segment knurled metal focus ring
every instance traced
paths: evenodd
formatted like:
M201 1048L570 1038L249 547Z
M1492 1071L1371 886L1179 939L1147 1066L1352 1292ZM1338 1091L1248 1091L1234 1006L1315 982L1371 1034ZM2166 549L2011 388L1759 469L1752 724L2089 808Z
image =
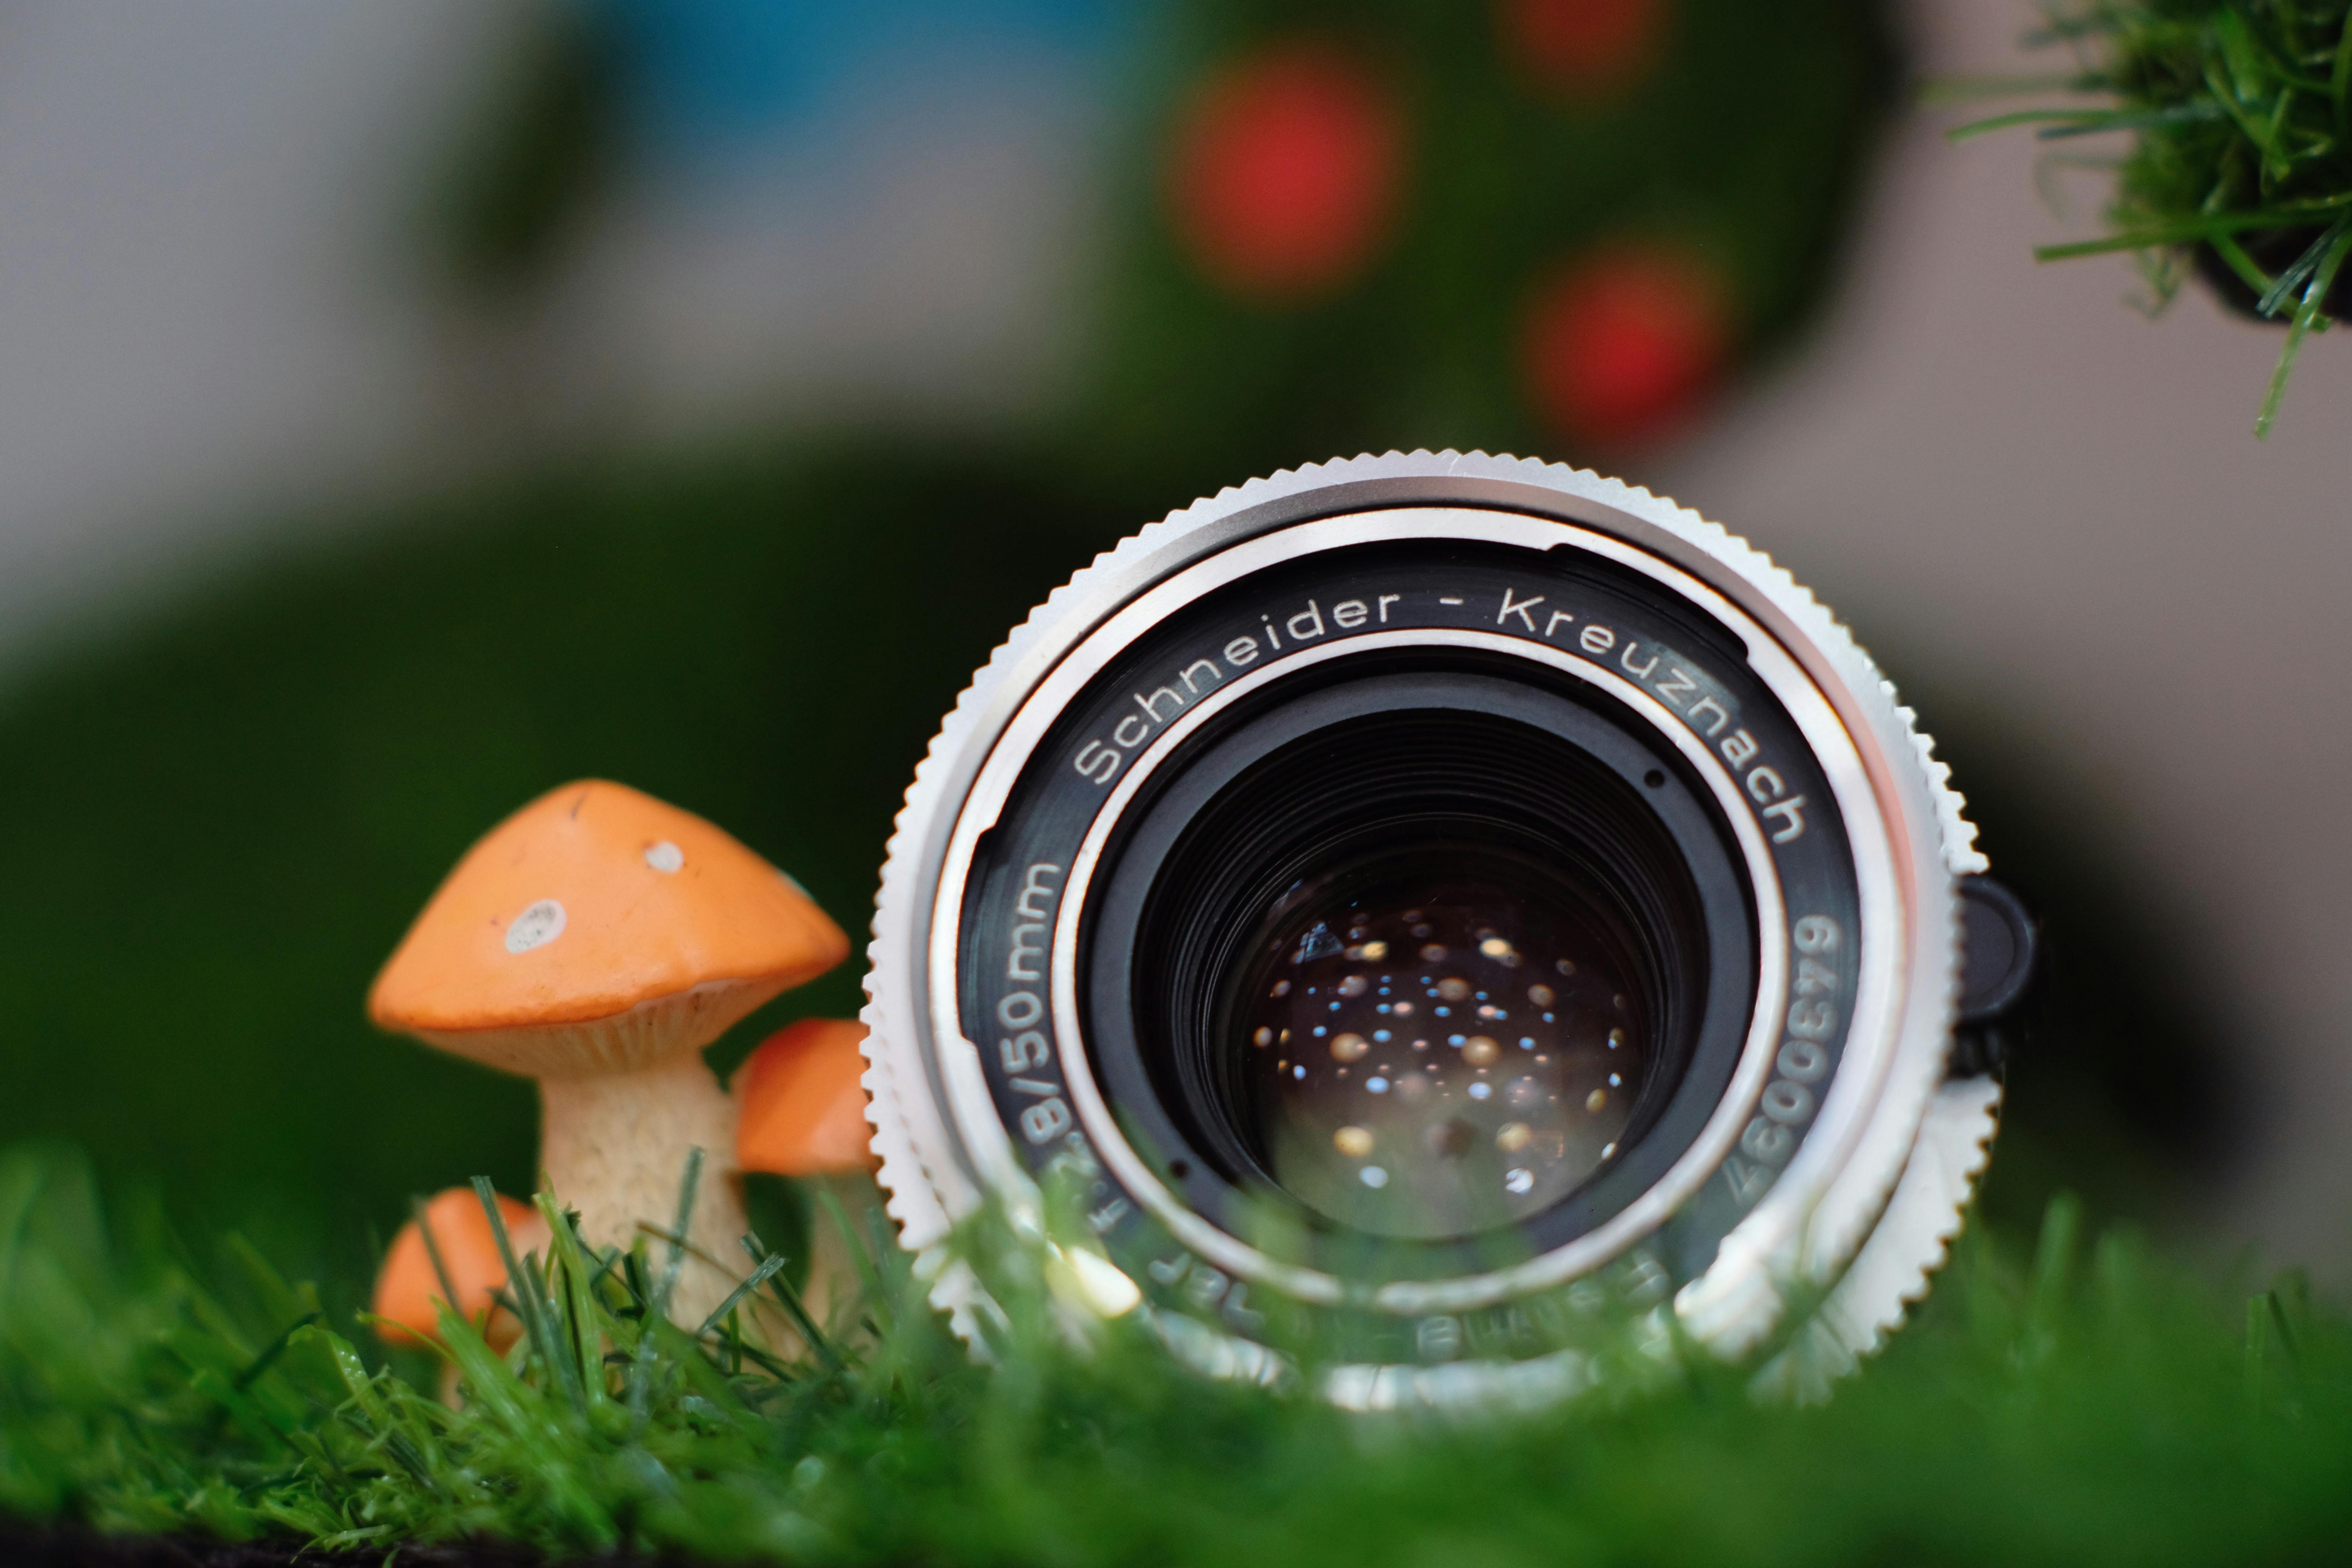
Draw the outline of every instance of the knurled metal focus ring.
M1741 629L1759 666L1770 666L1822 752L1836 753L1861 877L1877 889L1868 931L1881 979L1855 996L1853 1030L1869 1034L1855 1073L1822 1087L1843 1094L1834 1148L1827 1133L1801 1148L1672 1298L1684 1333L1728 1355L1769 1353L1765 1375L1799 1393L1813 1391L1875 1346L1943 1258L1990 1138L1999 1089L1985 1079L1946 1082L1955 967L1955 877L1984 868L1944 767L1884 679L1838 621L1765 555L1686 509L1588 471L1479 455L1419 453L1337 462L1258 479L1148 526L1076 575L1017 628L961 697L919 768L888 848L870 952L866 1086L890 1213L940 1305L969 1338L980 1286L945 1250L950 1230L991 1193L1018 1196L1023 1173L991 1146L971 1068L957 1049L951 952L940 941L943 877L953 882L971 791L1022 740L1034 746L1048 689L1068 690L1095 644L1116 645L1115 623L1149 621L1146 595L1184 577L1215 579L1213 562L1311 548L1316 538L1369 539L1430 531L1543 549L1554 535L1589 552L1614 552ZM1345 1368L1326 1385L1349 1403L1393 1404L1479 1396L1476 1375L1458 1364ZM1423 1313L1485 1302L1495 1289L1481 1286L1400 1302ZM1250 1273L1220 1253L1219 1286ZM1789 1301L1818 1301L1804 1323L1790 1322Z

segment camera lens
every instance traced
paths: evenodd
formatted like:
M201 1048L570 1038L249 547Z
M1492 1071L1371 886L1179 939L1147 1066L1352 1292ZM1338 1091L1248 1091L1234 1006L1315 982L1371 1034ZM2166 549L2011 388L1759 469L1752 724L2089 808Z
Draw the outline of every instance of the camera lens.
M1277 1185L1323 1217L1372 1235L1431 1239L1509 1225L1556 1205L1618 1152L1652 1058L1623 942L1579 892L1536 862L1486 856L1471 846L1434 844L1340 868L1303 883L1272 912L1230 1010L1236 1019L1229 1048L1245 1058L1241 1118L1255 1154Z
M1677 1338L1816 1381L1875 1344L1937 1263L1981 1163L2000 1089L1985 1077L1951 1078L1959 878L1986 868L1944 774L1881 675L1828 612L1760 553L1674 504L1592 475L1469 454L1391 454L1256 480L1142 530L1057 591L976 676L919 770L883 872L866 1015L877 1151L905 1242L967 1332L989 1309L979 1258L950 1250L955 1226L1000 1204L1022 1248L1059 1248L1062 1279L1126 1279L1086 1310L1139 1303L1176 1352L1223 1373L1258 1376L1296 1330L1352 1356L1324 1385L1350 1405L1517 1396L1518 1371L1475 1375L1465 1363L1544 1362L1529 1386L1581 1387L1606 1368L1647 1365Z

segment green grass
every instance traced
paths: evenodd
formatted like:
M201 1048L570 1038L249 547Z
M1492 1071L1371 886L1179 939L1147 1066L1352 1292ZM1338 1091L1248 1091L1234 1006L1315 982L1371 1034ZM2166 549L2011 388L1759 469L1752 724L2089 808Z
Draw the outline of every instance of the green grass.
M2055 87L2107 98L2106 106L2032 108L1979 121L1954 131L1955 139L2031 123L2049 141L2112 132L2129 133L2133 148L2118 162L2109 237L2037 249L2040 259L2133 251L2160 305L2178 290L2202 247L2248 292L2255 312L2289 329L2254 426L2258 437L2269 433L2304 340L2327 326L2344 300L2333 291L2352 248L2352 0L2096 0L2053 9L2040 42L2074 52L2077 71L2016 88L2044 92Z
M366 1548L495 1534L565 1555L614 1550L818 1563L2265 1563L2339 1557L2352 1504L2352 1322L2290 1281L2252 1296L2200 1283L2122 1231L2083 1244L2077 1208L2055 1204L2030 1253L1972 1231L1924 1314L1887 1355L1818 1409L1759 1405L1736 1370L1685 1369L1648 1392L1506 1421L1359 1418L1286 1393L1210 1383L1177 1370L1132 1317L1108 1325L1087 1353L1068 1347L1042 1296L1013 1281L991 1369L976 1366L925 1308L895 1250L884 1249L854 1331L801 1366L765 1365L719 1327L696 1342L658 1318L667 1247L598 1261L563 1234L523 1312L531 1333L503 1361L457 1324L449 1336L474 1397L455 1414L429 1396L430 1367L383 1361L365 1334L232 1239L214 1269L184 1260L149 1222L103 1225L88 1171L74 1156L20 1147L0 1160L0 1511L125 1531L185 1530Z

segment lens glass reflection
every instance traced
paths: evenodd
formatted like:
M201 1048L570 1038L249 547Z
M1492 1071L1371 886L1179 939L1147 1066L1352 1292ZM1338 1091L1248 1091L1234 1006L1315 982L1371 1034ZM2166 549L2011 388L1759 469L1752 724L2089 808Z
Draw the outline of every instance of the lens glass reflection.
M1249 1139L1275 1183L1321 1215L1361 1232L1418 1241L1464 1236L1525 1219L1559 1202L1617 1155L1652 1058L1630 966L1605 922L1533 868L1445 874L1422 857L1420 868L1345 871L1293 890L1253 952L1234 1020Z

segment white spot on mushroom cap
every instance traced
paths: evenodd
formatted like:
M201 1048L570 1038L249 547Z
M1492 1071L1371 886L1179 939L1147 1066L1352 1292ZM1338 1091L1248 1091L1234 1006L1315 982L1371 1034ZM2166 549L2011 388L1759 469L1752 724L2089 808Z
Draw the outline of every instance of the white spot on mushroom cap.
M544 945L559 937L566 927L567 916L562 903L551 899L538 900L525 909L509 923L505 938L505 945L509 953L520 954Z
M682 868L685 858L682 849L673 842L663 839L648 847L644 852L644 858L646 865L657 872L673 875Z

